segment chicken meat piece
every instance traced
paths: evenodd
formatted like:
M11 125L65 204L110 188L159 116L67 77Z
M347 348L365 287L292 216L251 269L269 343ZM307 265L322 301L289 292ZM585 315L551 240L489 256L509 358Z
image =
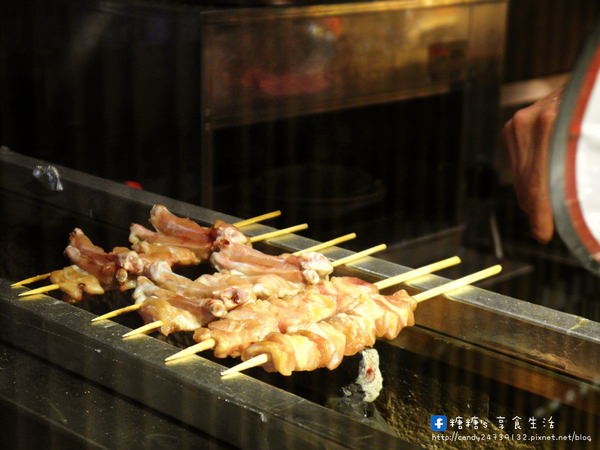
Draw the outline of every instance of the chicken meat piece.
M193 331L202 327L216 318L221 317L226 313L221 301L217 299L204 299L196 301L161 288L152 283L148 278L142 276L138 278L138 283L133 295L136 304L141 303L140 314L146 323L153 322L159 320L163 322L160 330L162 334L167 335L176 331Z
M75 265L72 265L60 270L52 271L50 277L51 282L59 285L61 290L74 302L83 300L84 293L90 295L103 295L105 291L96 277L92 275Z

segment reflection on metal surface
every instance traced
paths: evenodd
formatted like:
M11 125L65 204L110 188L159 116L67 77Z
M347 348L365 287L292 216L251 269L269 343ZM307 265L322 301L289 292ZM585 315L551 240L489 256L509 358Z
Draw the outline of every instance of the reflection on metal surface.
M36 165L33 170L32 174L34 178L38 180L44 187L52 191L62 191L63 187L60 179L60 175L56 167L52 165Z
M426 3L422 9L415 8L417 2L386 2L384 3L331 5L298 9L246 11L243 16L229 11L223 14L215 13L208 16L205 60L207 64L205 76L208 114L209 120L218 122L258 120L261 116L279 114L283 116L341 108L354 105L376 103L447 91L452 83L463 81L467 75L469 45L473 35L469 21L473 4L449 5L437 8L438 3Z
M317 442L329 448L346 448L364 440L379 446L402 445L401 441L386 433L374 430L342 415L243 375L231 380L222 380L220 374L222 366L202 358L194 358L182 364L164 365L164 358L173 352L173 346L149 337L130 340L120 339L127 328L114 322L91 325L93 314L49 297L22 303L5 280L0 280L0 300L3 306L0 315L0 338L54 363L154 408L212 435L222 436L237 446L261 448L266 442L282 441L306 448L309 442ZM197 414L198 405L210 409L210 414Z
M599 376L589 381L578 380L524 361L518 358L510 357L481 346L447 336L419 327L414 327L403 331L391 344L427 357L432 357L457 367L463 368L502 383L509 383L513 386L543 397L551 401L555 400L595 414L600 414L600 390L598 386ZM564 366L564 362L556 359L556 366ZM553 355L545 355L543 359L553 359Z

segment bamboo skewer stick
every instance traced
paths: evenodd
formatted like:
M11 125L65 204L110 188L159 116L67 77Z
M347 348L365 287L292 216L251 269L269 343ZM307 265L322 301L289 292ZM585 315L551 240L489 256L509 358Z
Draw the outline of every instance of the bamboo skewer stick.
M499 273L503 269L499 264L441 285L435 288L420 293L412 297L419 303L443 294L448 294L455 290ZM221 372L222 377L223 376L235 373L265 364L270 360L268 354L260 354L243 362Z
M45 279L51 276L51 273L48 273L44 274L33 276L17 282L11 284L11 287L17 287L32 283L41 280Z
M412 296L419 303L443 294L448 294L458 289L469 285L476 282L500 273L502 269L502 265L495 265L477 272L449 282Z
M390 280L395 280L390 284L386 284L385 287L389 287L395 284L399 284L404 281L416 279L426 274L460 263L460 258L456 256L451 258L421 267L402 274L402 277L398 276L387 279ZM216 343L213 339L207 339L207 340L191 346L166 358L165 362L170 361L194 354L199 352L213 348ZM397 314L401 314L394 305L388 302L387 303L389 308L396 312ZM351 256L359 255L359 253L356 254ZM375 285L379 288L376 282ZM388 280L383 280L384 282Z
M265 353L258 355L243 362L221 372L221 376L223 377L230 374L237 373L252 368L260 366L267 363L269 360L269 356Z
M141 303L136 303L128 306L117 309L96 317L91 320L91 322L96 322L101 320L106 319L112 318L125 313L137 310L141 308L144 302L139 302Z
M280 210L277 210L237 222L232 224L238 228L264 221L272 218L280 216L282 214ZM46 273L44 274L38 275L27 278L11 284L11 287L18 287L33 283L34 282L42 280L51 276L51 273Z
M176 353L166 358L164 362L168 362L190 356L203 351L212 349L216 345L216 341L211 338L200 342Z
M348 256L334 261L332 263L333 268L343 265L349 264L377 252L385 250L387 248L386 244L381 244L376 246Z
M20 297L31 296L36 294L49 292L51 291L60 289L60 285L58 284L51 284L49 285L43 286L38 288L19 293L18 296Z
M453 257L427 265L384 280L373 283L380 291L391 286L402 283L409 280L413 280L422 276L460 263L461 261L458 256L453 256Z
M284 235L294 233L294 232L303 230L308 228L308 224L304 223L305 224L301 224L282 229L260 235L254 236L250 238L250 242L254 243L255 242L263 241Z
M253 224L266 220L280 216L282 214L280 210L279 210L267 213L247 219L232 224L238 228Z
M311 252L317 252L319 251L353 239L357 237L356 233L350 233L343 236L338 237L322 243L300 250L293 253L293 255L300 255L304 253Z
M123 339L151 332L161 327L164 323L160 320L146 324L127 333L122 336Z

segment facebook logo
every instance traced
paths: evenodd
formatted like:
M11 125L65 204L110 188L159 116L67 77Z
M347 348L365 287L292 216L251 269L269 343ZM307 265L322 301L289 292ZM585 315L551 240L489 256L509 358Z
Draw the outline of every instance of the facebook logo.
M430 427L432 431L446 431L447 427L447 417L444 415L432 415L431 418Z

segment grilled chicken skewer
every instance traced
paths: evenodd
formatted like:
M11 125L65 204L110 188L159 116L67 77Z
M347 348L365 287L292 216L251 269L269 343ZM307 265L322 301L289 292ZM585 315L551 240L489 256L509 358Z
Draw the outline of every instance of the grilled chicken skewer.
M68 246L65 253L78 269L72 266L46 274L51 278L53 284L21 293L20 296L28 296L53 290L61 289L67 293L73 301L80 301L85 293L93 295L103 294L105 290L116 289L125 290L135 287L135 279L142 274L147 266L156 261L163 261L171 267L199 264L200 260L199 247L192 238L182 238L183 233L189 231L190 236L199 235L201 230L209 230L215 237L210 239L223 239L249 243L251 239L246 237L233 226L221 222L212 228L205 228L188 219L183 219L173 215L159 205L152 208L151 221L158 228L173 235L164 235L163 242L132 239L134 246L139 252L122 247L117 247L108 253L93 244L81 230L77 229L71 233ZM254 242L274 237L273 234L287 234L292 230L305 229L307 225L304 224L265 234L251 238ZM31 280L43 279L43 275L16 283L15 286L20 286ZM243 224L254 223L253 219L247 219Z
M242 353L242 359L246 361L259 356L265 360L265 369L270 372L275 371L288 376L294 371L314 370L323 366L333 371L342 361L344 356L352 356L365 348L375 345L376 338L385 336L391 339L398 335L403 327L414 325L413 311L417 303L402 289L394 295L397 303L391 303L391 299L386 300L393 308L388 308L380 302L359 300L336 314L321 321L289 328L286 332L272 332L263 339L248 346Z
M185 296L194 298L205 297L215 297L223 299L227 304L228 310L241 304L261 298L265 298L273 296L282 297L294 295L304 288L304 283L289 281L269 271L265 274L251 275L246 275L235 272L226 271L202 275L195 280L191 280L172 271L170 266L163 262L154 262L146 269L146 275L155 283L161 287ZM300 264L317 259L317 256L313 255L317 249L324 249L353 238L357 235L351 233L294 253L289 256L297 256ZM323 256L318 254L319 258Z
M144 253L169 253L173 247L186 248L192 253L191 249L198 249L201 243L206 246L207 242L214 241L218 235L223 235L237 242L245 243L248 239L236 229L281 215L281 211L275 211L238 222L233 225L229 225L222 221L217 221L213 227L204 227L191 220L174 215L165 207L161 205L155 205L150 212L150 222L158 232L153 232L137 224L133 224L130 230L130 238L134 246L146 242ZM52 272L12 283L11 287L21 286L50 277ZM105 251L90 243L84 243L84 248L92 246L92 253L97 253L106 257ZM188 258L195 258L199 256L189 254L184 257L176 258L185 264L193 262L184 260ZM142 230L149 232L147 242L143 239L146 235ZM170 260L167 254L164 260ZM161 249L157 246L166 247Z
M223 308L228 311L244 303L251 309L266 304L264 300L257 300L248 303L248 299L260 294L271 302L294 295L300 295L307 287L300 283L292 283L271 273L264 275L258 275L247 277L242 277L241 280L258 282L253 285L247 284L245 290L239 286L227 288L221 291L214 291L209 299L213 302L222 301ZM187 325L170 325L166 327L164 323L177 318L169 313L163 315L160 309L154 307L152 316L154 325L147 324L126 334L124 337L128 337L149 332L161 328L161 332L167 329L176 329L184 332ZM385 245L380 245L356 254L351 258L344 258L338 261L348 263L385 248ZM117 310L97 318L93 321L103 318L115 317ZM138 295L134 294L137 301L143 309L143 294ZM125 307L120 311L128 312L139 308ZM245 301L241 301L240 291L244 293ZM145 314L144 318L148 320L151 314ZM230 275L224 279L237 278ZM286 308L290 304L284 304L280 306ZM186 331L194 331L198 328L193 328ZM323 244L319 244L318 248L323 248ZM330 242L338 242L337 238ZM311 252L304 252L305 256ZM251 306L255 304L259 306Z
M414 324L413 312L418 303L455 290L500 272L502 267L497 265L418 294L411 298L405 291L400 291L387 299L393 308L385 310L383 304L365 301L347 305L345 310L320 322L298 327L290 328L287 333L273 332L264 339L249 346L241 353L244 362L222 372L223 376L261 365L268 371L277 371L284 375L290 375L293 371L312 370L322 367L332 369L338 366L343 356L350 356L365 348L373 345L376 337L395 338L403 328Z
M248 245L250 242L248 237L238 230L236 226L228 224L218 219L212 227L204 227L189 219L176 216L169 212L167 208L161 205L156 205L152 207L149 220L156 231L152 231L139 224L131 224L129 240L134 250L140 253L149 253L153 250L164 246L171 247L185 248L191 251L196 258L195 265L207 260L211 253L215 240L223 239L243 245Z
M298 292L305 286L301 283L293 283L273 274L250 276L240 275L228 272L202 275L197 280L192 280L172 272L168 264L159 261L151 264L145 272L152 282L163 288L184 296L199 299L206 297L222 299L228 310L248 301L273 296L282 297L292 295ZM292 255L299 255L326 248L356 238L356 233L351 233L296 252ZM121 314L139 309L143 305L139 301L135 304L115 310L92 319L94 321L111 318ZM349 263L355 260L384 249L387 247L383 244L339 260L333 263Z
M137 305L139 305L138 312L147 323L142 329L138 329L124 335L124 338L139 334L141 330L148 332L159 328L164 335L168 335L173 332L194 330L203 326L215 319L223 316L228 313L221 300L206 297L202 298L190 298L159 287L143 276L139 276L138 283L133 295ZM162 317L161 321L153 320L158 316Z
M87 275L95 276L104 289L109 290L117 287L123 291L135 287L135 279L144 272L148 265L156 261L166 262L171 267L175 266L196 265L199 261L196 255L190 248L143 242L136 248L147 250L141 253L122 247L116 247L111 253L107 253L102 249L92 244L80 229L76 229L71 235L71 243L67 248L66 253L79 268L83 267L88 270L83 270L62 274L63 269L50 273L53 284L21 293L19 296L28 296L61 288L63 282L68 282L67 286L79 286L80 290L70 292L76 302L82 299L84 292L91 294L103 293L94 288L96 284L89 288L91 292L87 291L89 279ZM252 242L257 242L308 228L307 224L302 224L252 237ZM77 283L77 274L81 274L81 280Z
M315 284L332 272L333 268L329 259L320 253L310 252L294 255L285 253L279 256L269 255L252 248L223 239L217 239L215 243L215 251L211 254L210 263L219 271L234 271L248 276L269 274L275 274L290 282Z
M304 291L289 298L273 298L244 305L229 313L226 318L209 323L207 327L195 331L193 339L200 342L167 358L168 361L213 348L217 357L237 356L251 343L261 340L271 332L285 332L291 327L319 321L346 309L348 304L353 304L357 299L369 302L374 297L388 309L394 307L387 304L388 300L379 294L378 283L372 284L354 277L333 277L331 280L308 286ZM379 281L380 285L386 287L416 278L461 262L457 256L400 275L387 280Z

